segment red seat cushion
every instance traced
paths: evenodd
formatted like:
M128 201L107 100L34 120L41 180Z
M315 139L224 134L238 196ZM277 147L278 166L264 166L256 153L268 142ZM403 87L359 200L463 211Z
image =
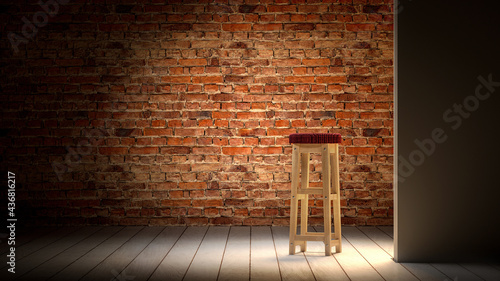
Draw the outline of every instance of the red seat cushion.
M336 133L332 134L291 134L289 137L289 142L292 143L341 143L342 139L340 134Z

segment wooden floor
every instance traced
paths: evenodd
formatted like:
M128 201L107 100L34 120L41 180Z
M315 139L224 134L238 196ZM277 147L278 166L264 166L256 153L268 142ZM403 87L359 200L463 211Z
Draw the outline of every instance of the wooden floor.
M147 227L133 226L129 227L71 227L32 229L16 234L16 274L8 273L6 239L3 235L0 251L2 256L0 280L115 280L119 281L134 280L278 280L434 280L442 281L500 280L500 264L453 264L395 263L392 259L393 252L392 227L343 227L343 252L332 256L324 256L324 245L320 242L309 242L307 252L288 255L288 227ZM321 231L321 229L312 229L309 231Z

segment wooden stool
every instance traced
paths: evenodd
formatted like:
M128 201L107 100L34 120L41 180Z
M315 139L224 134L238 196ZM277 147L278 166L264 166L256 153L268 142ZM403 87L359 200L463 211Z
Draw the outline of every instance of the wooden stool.
M291 207L290 235L289 254L295 254L296 246L300 245L302 252L306 251L307 245L307 241L323 241L325 244L325 255L331 255L331 248L335 245L337 254L341 252L341 227L340 204L339 167L339 159L338 144L341 143L341 134L290 134L289 141L292 145L292 156ZM307 231L308 211L308 200L309 194L322 194L323 200L324 226L324 233L312 233ZM322 156L322 174L323 188L309 188L309 163L310 153L320 153ZM298 200L301 200L301 220L300 235L297 235L298 205ZM332 235L331 226L331 203L333 200L334 228L334 232ZM300 189L298 185L299 177L299 162L302 175Z

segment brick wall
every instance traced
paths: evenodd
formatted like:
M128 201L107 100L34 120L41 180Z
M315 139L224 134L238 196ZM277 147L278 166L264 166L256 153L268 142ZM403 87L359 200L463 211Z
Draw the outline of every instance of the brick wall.
M343 224L392 225L393 97L393 2L388 0L320 0L160 1L156 0L120 1L49 0L44 8L35 1L22 1L16 6L0 5L2 23L1 94L2 114L0 135L3 175L8 170L17 173L17 217L26 223L49 224L180 224L287 225L289 217L291 155L288 134L300 132L341 133L341 183ZM319 156L312 155L311 185L320 185ZM311 222L321 223L321 201L311 198Z

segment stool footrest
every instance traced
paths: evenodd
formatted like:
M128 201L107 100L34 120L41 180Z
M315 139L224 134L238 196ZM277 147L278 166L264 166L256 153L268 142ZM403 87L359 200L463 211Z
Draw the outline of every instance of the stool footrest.
M317 193L316 192L312 192L306 191L307 192L298 191L297 194L297 199L305 199L305 195L315 194L319 194L322 195L323 193L322 191ZM338 196L337 194L329 194L330 200L337 200Z
M323 233L309 233L307 231L305 235L296 235L295 238L296 241L324 241L325 237L325 234ZM330 239L331 237L331 241L339 241L339 239L336 239L335 234L336 233L332 233Z

